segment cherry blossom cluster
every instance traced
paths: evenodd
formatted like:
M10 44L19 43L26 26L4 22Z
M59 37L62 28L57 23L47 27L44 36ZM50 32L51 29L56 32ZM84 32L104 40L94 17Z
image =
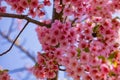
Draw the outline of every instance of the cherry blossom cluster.
M54 4L55 6L56 12L58 13L63 12L63 16L65 17L70 16L79 17L80 18L85 14L86 14L87 1L88 2L90 1L87 0L55 0Z
M3 70L1 67L0 69L0 80L11 80L9 74L8 75L8 70Z
M115 13L115 9L119 9L119 1L113 0L114 1L108 0L61 0L63 1L59 0L55 0L54 5L55 3L56 12L61 13L59 12L63 12L63 16L65 17L70 16L79 17L77 18L82 18L82 16L87 15L89 17L95 16L100 17L109 18L113 17L111 15L114 11Z
M52 20L50 24L51 24L49 29L45 26L38 26L36 29L38 39L42 47L43 52L38 52L37 59L37 63L31 69L32 73L39 79L48 78L54 78L60 69L60 66L64 66L68 76L72 77L75 80L80 80L80 78L83 80L120 80L120 31L119 33L120 27L120 21L118 17L113 18L112 16L115 12L115 11L120 9L120 1L118 0L54 0L54 4L53 8L54 12L53 17L55 17L55 20ZM28 14L33 16L31 17L40 16L41 16L45 14L41 9L45 6L50 6L51 4L50 0L45 0L41 3L39 3L39 0L4 0L10 5L11 5L12 10L14 10L18 13L23 13L27 8L28 10ZM5 12L6 7L2 6L0 6L0 12ZM85 18L84 22L82 19L84 19ZM5 71L0 71L3 72Z
M119 61L117 57L120 57L118 56L120 53L118 47L119 47L119 43L116 41L119 37L118 32L120 24L119 20L117 18L111 19L111 11L112 13L115 10L109 9L110 10L108 14L108 11L103 11L105 10L109 10L107 9L109 4L110 6L112 3L107 0L104 0L102 1L92 0L89 5L87 5L87 9L91 8L90 12L88 12L88 15L91 19L88 18L85 23L82 23L76 22L76 25L72 27L72 23L69 20L64 23L60 22L61 21L56 21L53 23L52 24L50 29L49 29L45 27L39 27L36 29L40 43L42 44L42 47L45 52L50 52L56 56L54 57L57 57L58 64L66 67L66 71L68 74L68 76L70 76L74 78L75 80L79 80L81 78L84 80L101 80L114 79L119 80ZM55 5L55 6L56 10L58 9L57 13L61 12L63 7L62 6L60 2L56 0ZM67 12L62 12L67 15L65 16L75 14L72 12L68 12L71 11L72 11L72 9L69 10L67 10ZM66 6L68 3L70 5L66 8L67 9L72 6L70 4L72 2L68 1L69 2L65 4L64 11ZM66 24L68 24L69 22L69 28L68 26L66 30ZM68 41L63 45L62 43L63 41ZM66 36L63 38L59 37L62 35ZM94 10L94 8L99 10L98 11ZM65 30L66 31L65 33L61 32ZM62 24L64 26L58 26ZM69 38L70 34L72 37ZM59 4L59 6L56 5L57 4ZM73 6L72 5L73 10L74 10ZM78 3L77 0L76 3ZM105 2L105 1L106 1L106 5ZM101 11L102 13L99 12ZM72 29L72 34L71 32Z
M20 14L25 12L26 11L27 13L26 9L27 11L28 9L28 15L31 15L33 17L38 16L38 17L46 15L45 14L45 12L41 9L45 6L50 6L51 4L49 0L45 0L41 2L38 0L5 0L11 7L11 9L16 11L16 12Z
M39 38L41 44L43 44L43 47L46 52L47 49L45 48L52 47L54 48L58 46L59 47L69 47L67 46L71 45L76 42L76 37L77 37L76 33L74 29L74 27L71 27L71 23L69 22L68 22L64 24L63 25L60 21L56 20L51 26L51 28L42 27L42 29L39 25L39 28L38 26L36 30L38 34Z
M120 23L119 19L115 18L112 18L112 13L116 11L114 10L119 8L114 8L110 6L115 4L114 3L108 0L90 0L86 2L81 0L82 8L78 8L81 7L78 0L74 1L70 0L64 0L63 3L59 0L55 0L55 7L57 12L61 14L62 10L63 12L63 20L68 16L75 15L72 17L74 18L78 17L77 18L81 20L81 15L88 15L87 19L83 23L78 21L75 22L74 26L70 20L66 20L66 22L61 22L57 19L53 24L52 22L51 28L46 28L45 26L41 27L37 27L36 31L37 31L38 38L40 42L42 45L43 51L45 52L44 54L48 53L52 53L58 64L64 66L66 69L67 74L75 80L80 80L81 77L84 80L119 80L120 78L119 67L120 63L118 58L120 53L119 48L119 36L118 31L120 27ZM75 14L76 14L78 15L76 17ZM75 6L79 5L78 7Z
M114 61L119 53L119 48L118 50L119 43L115 40L119 37L118 32L118 31L120 24L120 22L115 18L111 20L109 19L102 20L101 18L93 18L93 20L86 20L86 22L82 24L78 23L79 24L74 27L72 27L70 22L62 23L60 21L56 21L52 24L51 28L41 27L37 27L36 32L37 30L38 38L39 40L42 45L42 47L45 52L45 54L50 53L53 55L52 59L55 58L58 64L66 67L66 72L67 72L69 76L73 77L75 80L79 80L81 76L84 80L94 79L95 80L102 79L106 80L108 78L115 77L119 79L119 73L114 72L114 69L119 68L118 66L119 62L118 60ZM38 63L43 63L40 61L38 61ZM64 41L66 41L66 43L63 44ZM67 31L65 32L63 34L63 31ZM61 36L65 36L66 37L61 37ZM115 75L117 76L113 76L113 74Z
M103 17L103 19L108 18L112 18L112 14L117 10L120 9L119 0L55 0L54 5L56 6L54 6L56 10L57 13L63 13L63 18L67 17L68 19L70 15L71 16L74 16L72 17L77 18L81 20L81 18L84 16L88 16L86 17L92 18L92 16L101 17Z
M58 65L56 59L55 57L54 59L54 55L50 53L42 54L38 52L37 61L36 65L35 66L31 68L31 70L35 76L39 79L50 78L54 78L56 75L57 70L58 72Z
M2 0L0 0L0 11L1 13L5 13L6 11L6 6L2 6L1 4Z

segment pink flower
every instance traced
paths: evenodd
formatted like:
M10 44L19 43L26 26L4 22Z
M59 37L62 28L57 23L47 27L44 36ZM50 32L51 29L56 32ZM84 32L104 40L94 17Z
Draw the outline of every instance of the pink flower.
M54 56L58 58L62 56L63 52L61 48L59 48L55 51L54 55L56 55Z
M36 15L35 11L31 9L31 11L30 9L28 14L32 16L33 17L37 16Z
M51 38L50 41L51 46L55 46L58 45L58 42L56 38Z
M92 76L90 76L90 74L85 73L82 78L84 79L82 80L92 80Z
M54 61L51 59L52 60L46 61L48 67L52 67L54 65Z
M101 62L97 57L92 57L92 55L90 60L89 65L94 66L99 66Z
M48 6L52 5L51 4L49 0L44 0L44 5Z
M53 79L51 78L55 78L56 74L55 72L51 71L50 70L47 74L47 77Z
M37 7L39 2L37 1L39 0L31 0L30 4L30 8L32 8Z
M58 13L60 13L61 12L63 7L61 6L63 5L55 5L56 11Z
M84 68L82 66L78 65L77 66L75 69L76 74L82 75L84 72Z
M0 72L0 80L11 80L7 70L3 70L1 67Z
M54 71L58 71L59 69L58 65L53 65L51 69Z
M64 12L63 10L64 16L68 16L72 15L72 10L71 12L72 9L68 7L64 8Z
M104 74L108 74L110 70L108 65L104 64L101 64L100 67L102 73Z
M41 65L45 64L45 60L41 53L38 52L37 59L38 64Z
M6 7L4 6L0 6L0 12L5 13L6 11Z
M82 64L87 63L88 63L89 59L89 54L88 53L84 53L84 52L80 54L80 63L84 63Z
M73 67L75 68L71 70L77 69L76 68L78 65L78 63L76 59L71 59L70 61L69 68Z
M77 54L76 49L70 49L72 50L68 51L68 57L73 58L73 57L77 57Z
M67 69L66 71L68 74L68 76L74 77L76 72L70 69Z
M25 8L27 8L29 4L28 5L28 1L24 0L20 0L21 5L20 3L20 5Z

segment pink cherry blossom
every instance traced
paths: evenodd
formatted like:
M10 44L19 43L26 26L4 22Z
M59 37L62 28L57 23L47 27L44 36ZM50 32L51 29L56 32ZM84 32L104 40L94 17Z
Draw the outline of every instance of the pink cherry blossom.
M40 22L50 26L49 28L46 26L42 26L38 25L36 29L36 34L37 32L38 39L42 47L42 52L38 52L36 63L31 69L32 73L37 77L37 79L55 78L57 74L56 74L59 70L60 66L64 66L66 70L68 76L72 77L75 80L81 80L79 79L86 80L119 80L120 78L120 41L120 32L119 34L120 26L120 22L119 18L115 17L114 19L113 14L118 10L120 10L120 1L118 0L53 0L53 2L50 0L42 0L40 3L39 0L5 0L6 3L11 6L11 10L16 12L17 14L21 14L21 15L26 13L28 16L32 16L32 18L42 18L47 14L44 10L45 7L53 7L53 14L52 19L47 19ZM5 14L6 10L6 6L2 6L2 4L0 4L0 12ZM2 77L0 76L0 79L4 78ZM1 70L0 72L5 73ZM5 72L6 75L8 73L6 72ZM4 77L6 80L6 76Z
M6 11L6 7L4 6L0 6L0 12L5 13Z
M8 75L8 70L3 70L1 67L0 69L0 80L11 80L9 74Z

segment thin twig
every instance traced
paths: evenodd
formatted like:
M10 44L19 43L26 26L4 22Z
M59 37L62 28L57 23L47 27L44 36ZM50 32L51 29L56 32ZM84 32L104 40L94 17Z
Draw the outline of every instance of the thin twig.
M63 69L59 68L60 71L66 71L66 69Z
M54 6L55 4L54 1L56 0L53 0L53 6L52 17L52 22L54 22L55 17L55 13L56 13Z
M12 48L15 43L20 35L26 27L27 26L29 22L28 21L19 33L13 42L9 49L2 53L0 55L1 56L8 53Z
M76 18L72 21L71 25L73 28L73 25L78 18Z
M11 70L8 72L12 74L13 73L24 71L28 69L24 67L16 69L13 70Z
M62 18L63 13L63 8L62 11L59 13L57 13L55 7L54 8L55 4L53 1L54 4L53 5L52 17L52 21L53 23L56 19L61 21L62 23L63 17ZM60 0L60 5L62 5L62 1L63 0ZM52 0L54 1L56 0ZM64 6L62 6L62 7L63 7Z
M29 50L27 50L22 46L16 43L14 43L15 46L28 56L32 61L36 63L36 61L34 57L30 54L31 53L27 51ZM3 33L1 31L0 34L3 38L7 39L10 43L13 43L13 40L9 37Z
M8 17L13 18L24 19L28 21L29 22L36 24L36 25L45 26L49 28L50 26L50 24L45 24L36 20L35 20L31 18L26 15L21 15L8 13L0 13L0 17Z

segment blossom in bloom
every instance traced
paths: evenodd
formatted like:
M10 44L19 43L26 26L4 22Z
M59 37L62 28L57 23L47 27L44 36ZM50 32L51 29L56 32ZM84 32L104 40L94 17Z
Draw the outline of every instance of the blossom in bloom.
M8 75L8 70L3 70L1 67L0 72L0 80L11 80L9 74Z
M42 22L49 25L50 27L45 26L41 26L39 25L36 29L38 39L42 47L43 54L42 52L38 52L36 64L32 67L32 72L38 79L47 78L52 78L56 77L56 73L58 72L59 68L60 65L64 66L66 70L67 74L75 80L83 79L84 80L119 80L120 78L120 65L119 54L120 48L119 39L120 33L119 35L120 22L118 18L113 18L113 13L114 15L115 11L120 9L119 0L54 0L54 2L52 5L50 0L44 0L39 3L39 0L4 0L10 5L11 5L12 10L16 11L19 15L20 14L24 13L28 9L27 14L33 17L40 17L45 15L47 13L42 9L46 6L53 6L53 16L54 18L50 20L52 21L43 20ZM6 7L0 6L0 12L6 12Z

